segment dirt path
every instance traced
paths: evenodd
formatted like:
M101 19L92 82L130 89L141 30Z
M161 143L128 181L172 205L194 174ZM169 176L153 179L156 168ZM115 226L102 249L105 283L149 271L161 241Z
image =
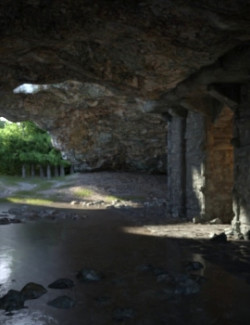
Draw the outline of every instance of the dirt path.
M41 181L39 178L36 183L33 179L18 179L15 184L7 187L7 183L6 179L0 184L4 190L1 192L2 197L19 196L19 205L11 203L7 201L0 204L0 212L4 217L8 211L12 211L9 215L14 215L34 220L45 217L54 219L67 218L75 220L85 218L88 214L88 210L114 210L133 223L133 231L145 233L147 235L156 235L161 237L208 238L213 233L221 233L228 225L196 225L189 221L172 219L166 217L166 175L149 175L133 173L109 172L95 172L97 173L75 174L61 178ZM28 200L34 198L41 200L41 204L32 202Z

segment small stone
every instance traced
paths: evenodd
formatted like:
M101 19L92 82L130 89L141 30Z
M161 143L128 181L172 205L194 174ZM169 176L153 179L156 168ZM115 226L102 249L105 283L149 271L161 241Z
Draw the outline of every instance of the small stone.
M25 300L21 292L14 290L9 290L7 294L1 298L0 299L0 309L3 309L7 311L18 310L22 308L24 308L24 302Z
M182 282L177 286L175 290L175 294L191 295L192 294L198 293L200 291L200 287L198 283L195 281L191 279L186 279L186 280Z
M201 219L200 217L194 217L193 219L192 217L192 221L195 225L196 224L200 223Z
M170 279L170 275L167 273L163 273L157 276L157 282L163 282L171 280Z
M73 205L77 205L79 203L76 201L71 201L70 204Z
M203 264L197 261L191 261L186 264L186 269L188 272L192 271L196 271L200 270L204 268Z
M219 243L226 243L227 241L227 237L225 233L223 232L221 233L217 235L218 234L213 234L211 237L210 241L216 242Z
M189 276L185 274L180 274L182 275L178 275L175 279L176 285L175 283L175 288L174 293L177 295L188 295L198 293L200 290L200 285L193 279Z
M222 220L220 218L216 218L210 221L209 220L209 224L222 224Z
M72 308L76 305L76 301L71 298L67 296L60 296L49 302L47 304L50 306L61 309L68 309Z
M192 280L193 280L200 285L204 283L205 281L206 283L206 278L202 276L194 274L190 274L192 275L190 276Z
M79 271L76 276L80 281L85 282L97 282L102 280L103 279L103 275L99 273L94 270L90 269L83 269Z
M0 218L0 225L5 225L10 224L10 219L8 218Z
M16 218L2 217L0 217L0 225L5 225L13 223L21 223L21 220Z
M157 276L158 278L158 276L168 274L168 272L166 272L166 270L160 267L153 267L152 271L153 275Z
M95 300L98 304L103 306L106 305L110 304L112 299L111 298L111 297L106 296L103 296L95 298Z
M40 297L46 293L47 293L47 291L42 285L31 282L27 284L26 284L21 291L22 296L23 294L24 300L36 299Z
M148 272L152 271L154 267L153 266L152 264L142 264L144 265L139 265L136 269L137 271L142 272Z
M21 223L21 220L16 218L10 218L11 223L17 224Z
M118 322L123 322L127 320L132 319L134 318L135 314L134 310L131 308L118 308L114 310L113 315L113 319Z
M63 279L59 279L55 281L48 286L49 288L58 289L66 289L74 287L74 283L71 279L61 278Z

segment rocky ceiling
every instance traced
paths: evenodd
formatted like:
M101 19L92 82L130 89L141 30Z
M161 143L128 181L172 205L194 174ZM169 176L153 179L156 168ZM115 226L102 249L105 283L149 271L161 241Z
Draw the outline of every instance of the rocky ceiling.
M31 119L51 133L55 144L73 161L77 162L81 169L118 168L160 171L164 170L164 160L166 124L160 113L185 114L185 109L195 109L214 116L220 111L221 103L226 103L232 108L237 102L237 85L250 80L250 0L146 0L142 1L128 0L91 0L24 0L20 1L2 0L0 4L0 115L12 120L20 120ZM34 88L33 92L28 93L17 87L25 83L44 86Z

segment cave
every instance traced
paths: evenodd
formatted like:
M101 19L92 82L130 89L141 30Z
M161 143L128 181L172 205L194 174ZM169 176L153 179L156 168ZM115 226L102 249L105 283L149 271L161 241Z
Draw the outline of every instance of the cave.
M155 247L161 259L171 263L171 255L197 259L190 267L196 271L207 261L208 274L222 272L224 279L217 291L205 284L204 294L201 299L188 294L197 289L197 278L172 279L172 289L181 293L176 294L163 292L156 307L149 289L145 288L144 296L124 289L122 282L115 284L123 289L124 299L130 295L137 297L138 315L132 309L121 306L117 295L118 306L109 322L101 309L99 319L94 312L88 312L85 321L79 307L74 316L57 317L61 324L70 324L71 320L83 319L78 324L109 324L113 322L140 324L209 324L246 324L250 316L245 303L250 296L249 284L250 194L250 179L248 170L250 163L250 0L186 0L104 1L36 0L2 0L0 6L0 115L12 121L22 121L31 120L51 135L53 143L74 166L77 172L84 173L101 171L136 172L166 175L166 197L165 218L175 224L190 222L198 223L202 226L218 219L224 225L228 225L235 239L229 244L214 241L215 248L210 248L210 240L201 243L194 238L183 242L179 239L153 238L151 248ZM8 319L3 318L3 324L20 324L26 316L15 315ZM124 241L129 248L117 245L125 256L133 247L127 239L133 240L133 230ZM213 295L223 296L224 304L220 309L217 303L211 303ZM149 300L147 318L143 319L141 303ZM110 232L102 221L99 226L106 230L106 245L114 246L109 240ZM147 239L141 236L139 254L146 254L143 248ZM167 273L159 272L158 284L167 279ZM243 302L235 312L230 312L237 303L238 298ZM183 310L183 316L177 316L178 302ZM155 225L166 222L155 215ZM76 235L75 245L81 245L80 235ZM55 226L52 231L52 237L61 231ZM125 239L118 231L112 238ZM183 253L185 245L191 249L192 253ZM156 269L147 266L146 271L158 273ZM49 318L35 324L50 324ZM86 302L86 296L81 296L80 306ZM98 258L98 251L94 245L88 248L93 249ZM111 265L112 257L103 253ZM12 233L8 231L3 240L7 240ZM219 283L213 278L212 288ZM204 245L198 254L197 245ZM111 306L103 297L102 303ZM179 270L180 265L176 262L175 269ZM29 225L30 237L33 228ZM98 232L93 231L94 236L98 236ZM86 290L91 296L91 288ZM176 287L173 282L182 284ZM136 282L136 277L129 280ZM80 227L86 236L86 231Z

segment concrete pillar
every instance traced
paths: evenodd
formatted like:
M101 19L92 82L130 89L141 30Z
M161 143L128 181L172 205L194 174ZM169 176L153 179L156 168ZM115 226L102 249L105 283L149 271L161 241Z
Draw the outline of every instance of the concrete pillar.
M207 117L206 126L207 133L206 138L206 153L205 176L205 189L204 193L205 197L205 219L209 220L219 218L225 223L230 223L233 217L232 198L233 183L234 181L233 170L234 158L233 147L231 143L233 136L233 112L227 107L225 106L215 121L213 121Z
M168 190L167 195L167 214L171 217L177 218L178 217L185 217L185 208L186 204L185 200L186 190L185 191L186 185L186 174L185 151L185 141L186 119L185 117L173 117L171 121L168 124L167 147L167 185Z
M208 221L218 217L224 222L230 222L233 216L232 207L233 165L233 151L231 143L232 133L232 122L233 114L229 108L224 109L216 122L212 122L208 117L196 112L188 112L187 118L180 118L174 117L168 125L168 144L167 151L168 155L167 164L168 190L168 215L174 217L185 217L189 219L194 218L201 221Z
M233 221L233 224L236 230L240 231L246 239L250 239L250 166L250 84L246 84L242 86L241 93L241 102L235 114L235 125L233 142L235 147L235 154L234 158L235 162L234 167L234 211L235 217Z
M205 183L205 158L206 138L205 117L199 113L193 112L189 112L187 117L186 138L186 206L186 214L187 218L192 219L192 218L203 219L205 212L205 199L204 195Z

